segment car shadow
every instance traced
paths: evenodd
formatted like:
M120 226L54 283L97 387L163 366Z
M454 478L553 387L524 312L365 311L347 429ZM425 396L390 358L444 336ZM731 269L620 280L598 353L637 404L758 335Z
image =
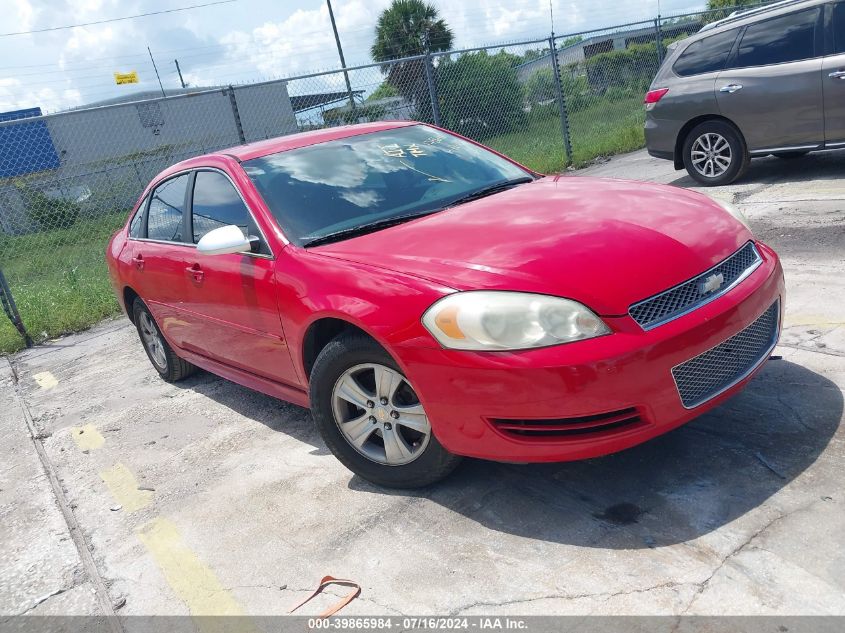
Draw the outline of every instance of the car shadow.
M319 434L312 419L310 410L266 395L200 369L195 375L173 384L177 387L190 390L205 396L238 414L267 426L271 430L289 435L314 447L310 454L315 455L326 455L330 454Z
M591 547L633 549L664 546L694 539L730 522L763 503L815 462L838 428L843 414L843 395L836 385L822 376L789 361L771 361L746 390L724 404L679 429L621 453L586 461L539 465L509 465L468 459L450 479L416 494L444 506L489 529L529 538ZM408 495L408 491L393 491L379 488L354 475L349 482L349 488L390 495Z
M783 159L771 156L753 159L746 173L733 184L737 185L758 183L763 184L772 184L782 182L802 182L828 178L839 179L845 170L845 151L839 150L826 151L811 153L801 157L792 159ZM701 186L684 172L677 172L685 174L670 182L671 185L682 187L693 187Z

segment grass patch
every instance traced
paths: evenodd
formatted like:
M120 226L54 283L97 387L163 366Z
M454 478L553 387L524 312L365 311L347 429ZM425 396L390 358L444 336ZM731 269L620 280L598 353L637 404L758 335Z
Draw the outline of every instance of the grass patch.
M119 310L108 276L104 253L109 236L125 222L126 212L121 212L89 220L80 220L71 228L36 233L0 239L0 264L10 286L23 321L33 339L39 341L86 328ZM23 341L4 313L0 313L0 353L11 353L24 347Z
M577 167L583 166L599 156L606 156L635 150L644 146L643 122L644 116L641 97L632 97L614 101L604 100L588 108L571 113L569 117L571 142L573 151L572 164ZM562 171L566 165L566 161L559 118L554 117L534 121L524 130L486 139L484 143L529 167L542 173L554 173Z

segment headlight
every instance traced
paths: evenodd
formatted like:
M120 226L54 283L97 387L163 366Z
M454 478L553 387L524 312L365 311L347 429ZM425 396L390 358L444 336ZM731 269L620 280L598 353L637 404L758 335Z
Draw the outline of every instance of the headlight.
M744 214L736 207L732 204L715 198L710 199L717 204L741 223L751 232L751 228Z
M500 291L467 291L448 295L431 306L423 316L422 323L444 347L463 350L515 350L548 346L600 336L610 332L608 326L593 312L578 302L561 298L536 294Z

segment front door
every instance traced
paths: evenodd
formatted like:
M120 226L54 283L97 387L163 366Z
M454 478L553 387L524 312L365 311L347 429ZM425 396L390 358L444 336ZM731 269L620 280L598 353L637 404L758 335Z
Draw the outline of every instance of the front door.
M276 381L296 385L298 381L286 343L278 310L274 275L275 261L249 210L230 179L218 170L200 170L196 172L191 203L191 241L195 244L210 230L228 225L236 225L248 236L258 236L262 242L258 252L217 255L205 255L192 248L184 270L187 287L185 295L185 311L192 323L185 345L189 349L223 363Z
M822 74L822 80L824 87L825 123L825 138L827 147L845 148L845 1L841 1L829 7L830 17L827 31L829 44L828 52L832 53L824 59Z
M743 32L726 69L718 75L715 86L720 112L738 125L751 152L773 149L820 146L824 140L823 96L821 75L823 47L821 8L815 7L751 24Z

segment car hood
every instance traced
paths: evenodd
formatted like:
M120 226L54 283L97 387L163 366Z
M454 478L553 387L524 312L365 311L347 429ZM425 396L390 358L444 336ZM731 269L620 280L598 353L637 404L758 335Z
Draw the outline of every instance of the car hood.
M723 260L752 237L746 228L707 197L678 188L630 181L561 176L545 178L420 219L363 236L310 249L318 253L418 276L461 290L494 289L542 293L575 299L602 315L624 315L631 304L685 281Z

